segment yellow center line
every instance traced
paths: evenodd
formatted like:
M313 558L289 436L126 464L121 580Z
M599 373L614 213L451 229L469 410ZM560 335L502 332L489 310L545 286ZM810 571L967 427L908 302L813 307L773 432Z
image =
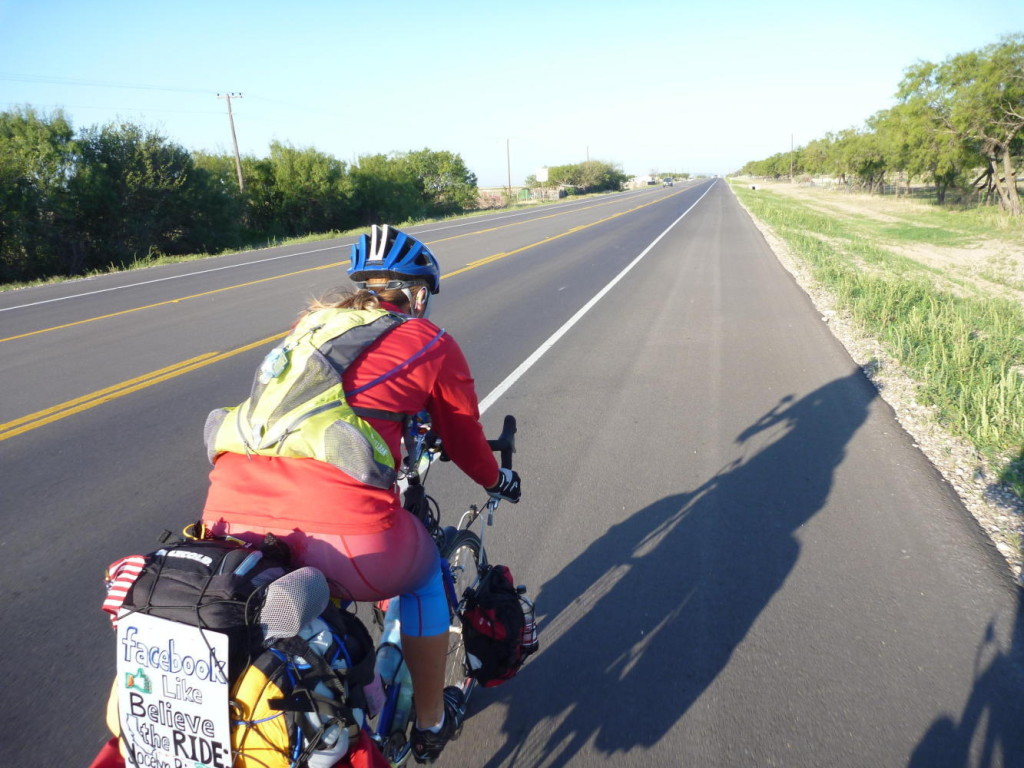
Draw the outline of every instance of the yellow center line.
M336 263L315 267L226 287L142 306L100 316L85 319L61 325L37 330L22 334L4 338L0 338L0 343L25 338L44 333L72 327L100 320L124 315L139 311L178 303L189 300L212 295L237 288L249 286L310 272L336 267L344 262L336 262Z
M5 423L0 423L0 441L4 440L132 393L284 338L288 332L283 332L226 352L210 352L166 367ZM663 201L674 195L657 199L611 215L588 224L575 227L558 234L507 252L499 252L470 263L466 266L443 275L442 280L454 276L518 253L534 248ZM279 278L272 277L221 289L112 314L103 317L110 317L152 307L175 303L190 298L213 294L244 285L254 285ZM340 262L290 273L292 275L339 266ZM44 332L37 331L19 336L0 340L0 342ZM67 327L90 321L84 320L59 327Z
M442 277L446 278L469 271L478 267L559 239L589 228L612 220L619 217L663 201L679 192L672 195L645 203L584 225L577 226L560 233L516 249L506 252L497 253L469 263L464 267L450 272Z
M519 226L539 221L557 217L614 204L620 201L613 200L609 201L558 212L542 216L535 217L525 220L460 234L438 239L427 241L426 245L431 245L465 237L493 232L508 228Z
M11 421L0 424L0 442L7 439L74 414L87 410L102 404L181 375L218 362L285 337L288 332L283 332L226 352L210 352L114 385L92 393Z

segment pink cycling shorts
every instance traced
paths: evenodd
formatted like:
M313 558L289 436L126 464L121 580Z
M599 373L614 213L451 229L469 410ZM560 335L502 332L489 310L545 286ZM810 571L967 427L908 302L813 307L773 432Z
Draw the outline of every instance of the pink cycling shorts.
M230 535L253 544L260 544L267 533L272 533L288 545L293 565L316 567L324 573L330 586L332 596L351 601L370 602L401 595L402 632L408 635L434 635L447 631L449 624L448 607L440 567L440 559L436 545L421 523L410 513L399 509L394 516L394 525L385 531L350 535L307 533L297 529L287 530L220 521L207 522L214 536Z

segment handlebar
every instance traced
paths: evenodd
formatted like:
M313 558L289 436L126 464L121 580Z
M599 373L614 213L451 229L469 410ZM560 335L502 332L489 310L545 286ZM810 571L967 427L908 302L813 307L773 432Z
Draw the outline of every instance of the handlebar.
M512 456L515 452L515 435L517 431L517 426L515 417L511 415L506 415L504 419L503 429L500 435L497 439L487 441L488 445L492 451L500 451L500 467L509 469L512 469Z
M416 467L422 451L440 451L434 455L442 461L450 461L439 436L430 429L429 417L423 412L411 421L404 436L407 455L405 462L405 467ZM516 452L515 439L517 424L515 417L507 414L504 419L502 432L497 439L486 441L490 449L500 453L500 467L512 469L512 455Z
M431 510L431 505L437 506L426 494L423 484L432 462L436 459L449 461L440 437L430 429L429 415L424 412L415 417L406 425L404 437L407 454L403 462L404 472L399 482L405 496L403 506L418 517L431 530L430 518L435 529L438 524L438 515ZM512 456L516 452L515 441L517 422L513 415L505 415L502 431L497 439L486 441L489 448L500 453L500 466L504 469L512 469ZM479 517L480 511L476 505L471 505L459 523L459 530L467 528ZM493 516L500 500L498 497L490 497L486 505L488 526L493 523Z

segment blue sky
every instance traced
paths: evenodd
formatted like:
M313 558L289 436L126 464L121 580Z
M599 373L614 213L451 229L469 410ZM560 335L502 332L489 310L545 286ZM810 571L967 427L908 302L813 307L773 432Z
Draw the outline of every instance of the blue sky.
M232 148L225 101L216 94L241 91L243 98L232 102L241 152L265 157L273 140L316 148L349 162L364 154L428 148L458 152L484 186L506 184L509 158L513 185L542 166L598 159L618 164L627 174L660 171L726 173L764 157L840 129L860 125L873 113L889 106L904 69L920 59L935 61L998 41L1002 35L1024 31L1023 0L862 0L840 3L787 0L690 3L680 0L470 2L346 1L179 0L175 2L92 0L0 0L0 110L27 103L45 110L63 107L77 129L121 119L147 126L187 148L226 153Z

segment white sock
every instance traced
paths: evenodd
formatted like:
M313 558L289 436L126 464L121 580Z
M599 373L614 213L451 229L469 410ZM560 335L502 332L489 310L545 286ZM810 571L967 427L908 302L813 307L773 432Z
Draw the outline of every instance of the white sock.
M445 718L444 713L442 713L442 717L440 721L434 726L425 729L433 733L439 733L444 724Z

